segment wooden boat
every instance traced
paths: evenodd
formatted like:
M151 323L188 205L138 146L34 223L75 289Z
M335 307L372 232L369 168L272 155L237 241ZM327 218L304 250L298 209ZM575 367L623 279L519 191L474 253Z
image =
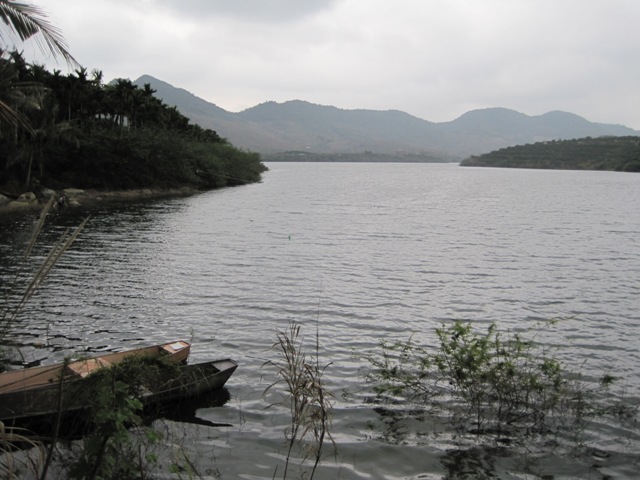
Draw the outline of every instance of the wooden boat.
M147 405L168 403L179 399L195 397L222 388L238 366L236 361L229 359L224 359L180 366L175 373L169 371L163 380L154 384L142 397L143 404Z
M99 375L89 375L85 377L79 376L70 380L60 381L24 389L0 393L0 420L7 424L15 424L24 421L49 421L60 414L66 416L79 414L88 409L96 387L95 379L99 379ZM222 388L237 367L237 363L229 359L225 359L196 364L180 366L153 371L147 378L142 378L140 385L136 385L140 393L140 399L144 406L155 406L181 398L194 396Z
M170 343L106 354L99 356L81 359L69 362L23 369L0 373L0 396L6 393L39 387L79 378L83 378L93 371L116 364L131 356L165 357L172 363L185 363L190 353L190 344L184 341L176 341Z

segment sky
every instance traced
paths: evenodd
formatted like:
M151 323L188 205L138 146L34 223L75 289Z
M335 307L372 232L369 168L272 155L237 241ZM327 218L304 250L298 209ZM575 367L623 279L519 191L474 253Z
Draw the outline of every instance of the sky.
M470 110L493 107L510 108L532 116L556 110L574 113L594 122L621 124L640 130L640 0L630 0L24 0L43 8L51 22L61 29L73 57L88 70L101 69L105 79L138 77L148 74L190 92L233 113L267 101L301 100L348 109L399 110L433 122L451 121ZM21 45L25 57L67 72L67 67L63 60L42 57L35 46Z

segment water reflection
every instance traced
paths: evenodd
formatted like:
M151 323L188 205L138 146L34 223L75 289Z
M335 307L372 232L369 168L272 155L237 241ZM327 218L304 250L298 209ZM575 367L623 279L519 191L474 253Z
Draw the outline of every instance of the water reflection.
M426 450L436 445L443 449L438 458L444 469L442 479L453 480L492 479L521 479L523 474L542 479L564 478L577 480L585 478L604 479L619 477L609 475L615 471L622 478L634 478L634 466L640 465L637 449L640 438L636 425L635 415L599 419L596 426L594 418L581 426L567 424L556 431L550 431L540 434L512 431L510 437L505 437L503 432L483 432L479 434L468 428L469 424L451 417L445 411L438 415L438 410L427 405L423 408L398 405L373 407L379 418L369 423L371 435L389 444L412 448L419 447Z
M227 388L223 387L224 388L194 397L186 398L170 403L154 407L145 411L147 419L152 420L162 418L177 422L214 427L231 427L234 425L227 423L217 423L198 416L198 411L202 409L206 409L222 407L232 398Z

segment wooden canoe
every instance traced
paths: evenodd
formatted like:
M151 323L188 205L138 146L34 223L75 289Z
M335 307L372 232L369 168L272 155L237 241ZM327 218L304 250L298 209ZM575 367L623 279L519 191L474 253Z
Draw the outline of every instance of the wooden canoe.
M180 366L177 372L168 374L166 378L152 386L142 399L145 405L171 402L179 399L195 397L222 388L238 366L236 361L229 359L223 359L200 363Z
M91 376L62 382L0 394L0 420L8 424L26 420L47 420L61 413L65 415L82 413L88 408L93 392ZM234 360L224 359L197 364L183 365L156 376L148 382L143 382L140 399L144 406L157 406L183 398L193 397L222 388L238 366Z
M59 383L61 378L65 381L85 377L90 373L98 369L118 363L131 356L163 356L167 358L173 363L185 363L190 353L190 344L184 341L176 341L169 343L119 352L106 354L99 356L76 360L71 362L28 368L0 373L0 395L7 393L45 386Z

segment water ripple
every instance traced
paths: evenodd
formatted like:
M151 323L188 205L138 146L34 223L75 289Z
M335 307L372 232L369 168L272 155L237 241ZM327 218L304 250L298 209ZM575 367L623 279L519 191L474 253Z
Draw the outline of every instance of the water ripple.
M366 389L358 370L363 366L358 354L375 352L380 341L413 338L430 346L436 343L434 328L455 318L471 321L483 327L494 321L508 331L531 332L539 321L561 318L555 337L545 339L550 347L563 347L563 358L594 371L608 368L625 375L630 393L640 389L638 341L640 334L640 176L602 172L565 172L465 169L450 165L273 164L263 183L184 198L97 208L74 249L69 252L25 312L16 334L27 362L53 362L74 351L105 351L180 338L193 341L193 360L230 356L241 363L229 384L233 399L225 408L202 411L204 417L233 425L230 429L188 432L196 446L215 450L215 467L234 474L227 478L270 478L281 455L285 414L266 414L262 393L274 376L263 364L274 357L275 333L294 321L302 324L306 342L311 343L319 332L321 361L328 364L327 380L335 392L350 392L335 413L334 427L340 456L329 462L321 478L442 478L449 460L448 440L431 432L426 446L418 437L397 445L371 426L386 422L364 402ZM0 278L3 291L19 267L19 250L34 219L14 216L0 219ZM56 215L38 247L50 244L66 227L76 225L84 212L67 211ZM606 465L621 478L634 478L618 463L629 459L623 451ZM559 475L572 479L574 464L557 457ZM501 458L503 471L523 467L513 458ZM253 451L254 468L242 461L247 450ZM619 434L601 426L602 441ZM474 457L481 464L484 453L473 451ZM544 460L531 460L543 471ZM240 474L236 462L247 467Z

